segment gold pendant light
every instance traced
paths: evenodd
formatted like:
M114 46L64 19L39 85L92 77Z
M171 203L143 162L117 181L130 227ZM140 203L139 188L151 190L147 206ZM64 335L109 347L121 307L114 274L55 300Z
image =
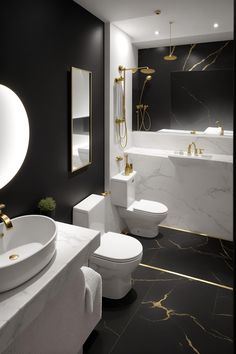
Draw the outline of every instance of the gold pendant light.
M173 55L175 48L175 47L174 45L172 49L171 46L171 26L173 23L173 21L171 21L169 22L170 28L170 42L169 55L165 56L164 59L165 60L169 61L173 61L177 59L177 56Z

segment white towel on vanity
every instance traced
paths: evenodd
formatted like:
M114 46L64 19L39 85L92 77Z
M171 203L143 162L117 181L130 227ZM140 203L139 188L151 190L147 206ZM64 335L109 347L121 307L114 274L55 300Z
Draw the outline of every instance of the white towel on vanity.
M97 272L90 268L85 266L84 265L81 269L84 275L85 281L85 307L88 312L91 313L93 312L93 307L97 291L102 287L98 285L102 282L101 276Z

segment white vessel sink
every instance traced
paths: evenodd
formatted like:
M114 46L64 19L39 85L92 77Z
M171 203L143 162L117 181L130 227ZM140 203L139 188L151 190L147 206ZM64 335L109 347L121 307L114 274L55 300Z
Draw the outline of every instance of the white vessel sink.
M14 228L7 229L3 223L0 223L0 292L7 291L20 285L35 275L45 267L53 257L56 249L55 244L57 233L57 227L55 221L48 217L39 215L27 215L11 219Z

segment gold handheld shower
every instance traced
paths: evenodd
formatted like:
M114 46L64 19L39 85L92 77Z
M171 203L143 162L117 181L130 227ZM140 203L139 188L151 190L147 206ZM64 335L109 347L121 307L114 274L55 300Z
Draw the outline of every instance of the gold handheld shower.
M148 111L147 112L149 106L144 104L142 104L142 99L145 86L147 82L152 80L152 76L151 75L147 75L144 80L140 96L138 105L136 105L137 111L136 110L137 116L137 130L146 130L144 131L150 130L151 126L151 119L149 114ZM155 69L151 69L150 68L141 70L139 70L143 73L150 74L155 72Z
M117 117L116 115L115 120L115 121L117 129L117 140L119 144L122 149L126 147L127 143L128 136L127 133L126 112L126 71L131 71L134 75L139 69L142 73L147 74L151 74L155 72L155 70L150 68L146 66L138 67L133 67L127 68L122 65L118 65L118 69L120 76L117 78L115 78L115 82L117 86L117 91L118 89L118 85L122 85L122 90L123 90L121 99L122 109L121 116ZM146 81L147 81L151 80L151 76L150 75L146 76Z

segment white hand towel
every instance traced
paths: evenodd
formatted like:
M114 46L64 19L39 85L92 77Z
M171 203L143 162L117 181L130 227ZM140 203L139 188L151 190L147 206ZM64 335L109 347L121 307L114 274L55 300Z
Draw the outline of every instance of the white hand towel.
M85 302L86 310L90 313L94 312L93 311L93 306L96 295L97 290L102 287L99 287L99 284L101 284L102 280L101 276L97 272L90 268L85 266L84 265L81 269L84 275L85 281Z

